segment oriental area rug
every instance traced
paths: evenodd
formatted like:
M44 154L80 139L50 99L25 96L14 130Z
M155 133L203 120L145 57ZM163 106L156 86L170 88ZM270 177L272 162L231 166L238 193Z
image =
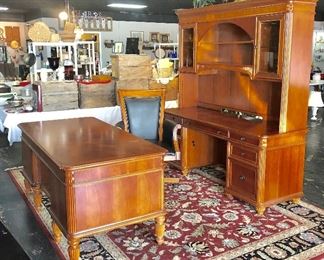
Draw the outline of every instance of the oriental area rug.
M189 259L267 259L324 259L324 210L303 202L296 204L286 202L267 208L264 215L257 215L253 207L224 193L224 187L221 179L224 174L222 168L215 166L211 166L193 170L188 176L182 176L179 171L171 168L166 170L168 175L180 177L180 182L175 184L165 184L166 231L164 237L165 243L159 247L156 243L154 237L154 220L121 228L105 233L82 239L80 243L81 259L92 259L96 260L109 259L138 259L142 260L151 259L157 260L162 259L170 260ZM10 170L10 175L51 241L51 218L47 210L51 204L44 195L41 211L36 213L31 195L25 192L24 179L19 169ZM66 238L58 244L53 243L61 257L68 259Z

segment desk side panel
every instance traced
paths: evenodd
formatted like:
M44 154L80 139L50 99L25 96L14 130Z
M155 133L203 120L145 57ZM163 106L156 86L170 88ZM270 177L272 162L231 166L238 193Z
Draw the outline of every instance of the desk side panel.
M265 168L265 173L264 200L267 204L271 204L290 199L296 198L300 198L303 194L304 163L305 157L305 131L277 136L268 140L268 147L265 152L266 157Z
M109 229L110 226L118 225L119 222L132 223L132 219L138 218L163 211L164 204L163 172L162 157L159 158L127 161L104 166L81 170L74 172L75 182L73 186L75 203L75 212L76 220L75 224L76 232L80 232L95 229L99 231L103 229Z

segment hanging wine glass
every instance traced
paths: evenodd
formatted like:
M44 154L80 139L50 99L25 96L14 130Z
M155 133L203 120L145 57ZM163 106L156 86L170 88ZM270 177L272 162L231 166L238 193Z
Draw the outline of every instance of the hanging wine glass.
M56 70L59 66L59 62L60 58L58 57L50 57L48 58L49 66L53 71L52 80L56 80L57 79Z

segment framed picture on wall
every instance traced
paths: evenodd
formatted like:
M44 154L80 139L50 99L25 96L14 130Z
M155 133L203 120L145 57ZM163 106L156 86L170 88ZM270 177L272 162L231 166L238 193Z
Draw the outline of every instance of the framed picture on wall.
M117 54L123 53L123 42L115 42L112 49L112 53Z
M169 43L170 41L170 34L162 33L160 35L160 42L163 43Z
M143 42L144 40L144 32L142 31L131 31L130 33L130 37L135 38L139 38L139 42Z
M152 42L159 42L159 33L157 32L150 32L150 36L149 41Z

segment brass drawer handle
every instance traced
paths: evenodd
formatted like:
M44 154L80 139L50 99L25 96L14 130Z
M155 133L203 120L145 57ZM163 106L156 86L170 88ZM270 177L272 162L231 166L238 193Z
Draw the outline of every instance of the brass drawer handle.
M245 153L243 152L241 152L241 156L245 156Z
M246 178L245 176L240 176L239 179L243 181L247 179Z
M241 137L240 139L241 141L245 141L247 139L245 137Z

